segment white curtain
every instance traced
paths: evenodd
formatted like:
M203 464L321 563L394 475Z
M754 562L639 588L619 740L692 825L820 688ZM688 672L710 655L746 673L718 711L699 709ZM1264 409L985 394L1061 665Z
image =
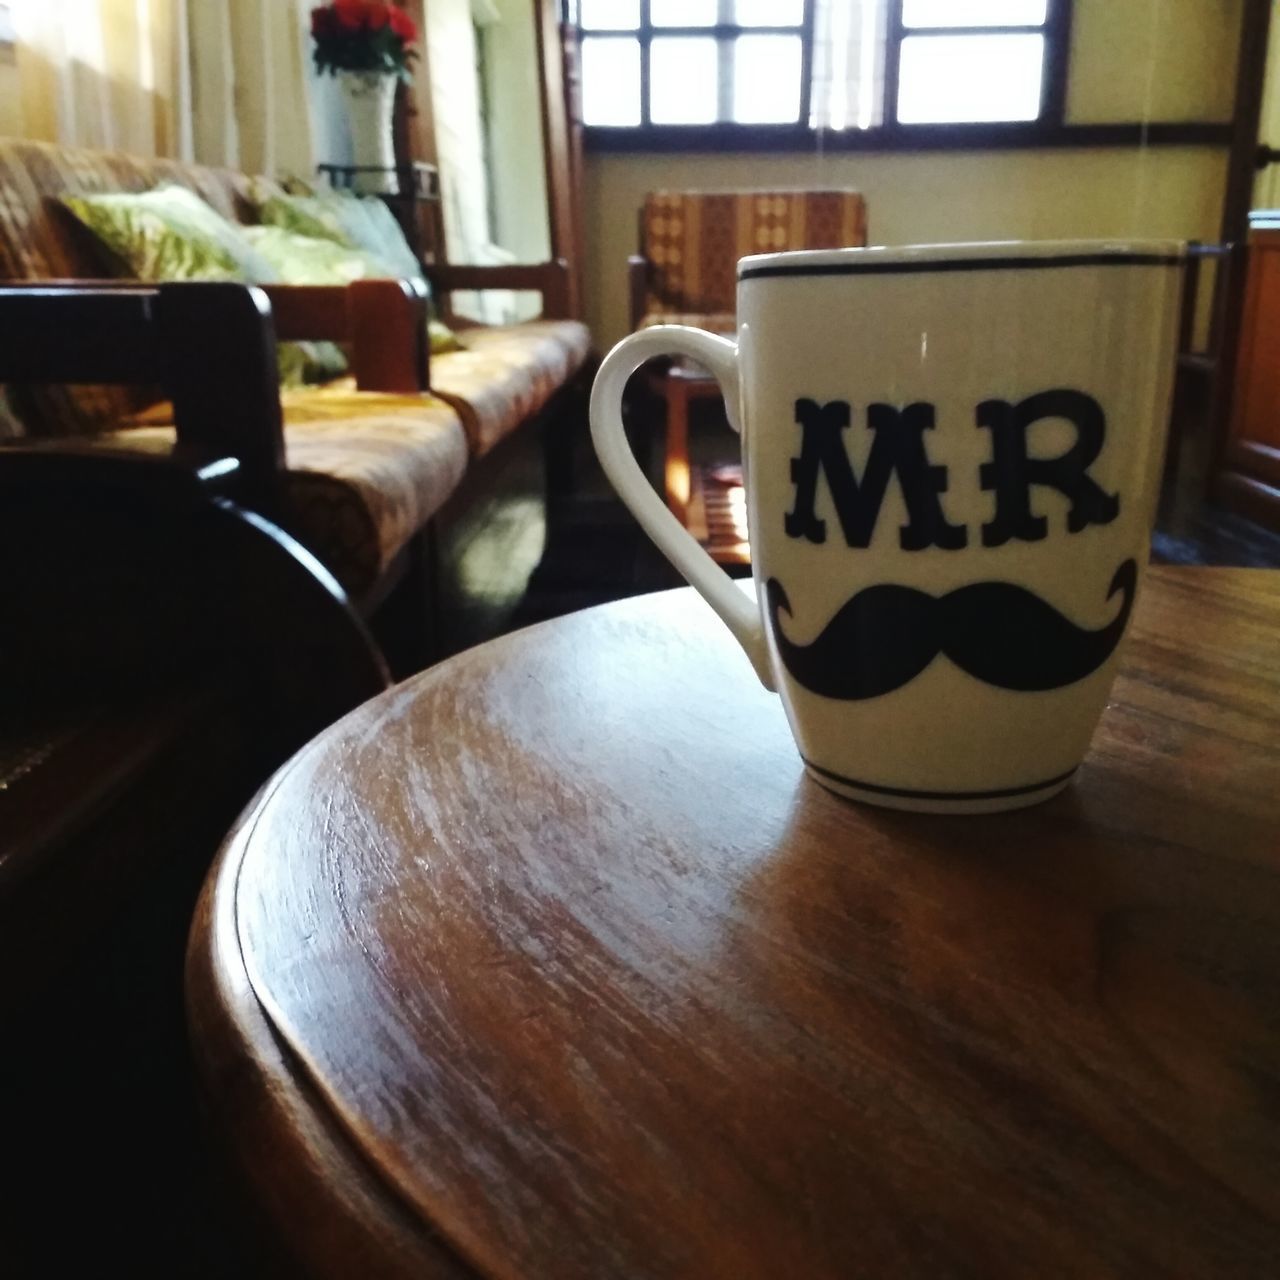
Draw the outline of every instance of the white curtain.
M191 147L186 0L11 0L16 37L20 104L24 137L147 155L190 156Z
M220 165L254 173L311 175L316 160L308 94L309 0L13 0L23 135L40 140Z
M198 161L254 173L312 175L316 159L308 87L309 32L307 0L186 0L190 33L194 154Z
M815 36L810 124L814 127L837 130L870 128L882 124L888 0L815 0Z

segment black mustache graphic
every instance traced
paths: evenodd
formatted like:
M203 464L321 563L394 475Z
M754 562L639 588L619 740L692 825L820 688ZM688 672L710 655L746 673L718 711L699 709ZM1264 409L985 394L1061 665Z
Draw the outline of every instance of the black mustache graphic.
M1097 669L1111 655L1122 636L1132 608L1137 578L1136 562L1129 558L1116 569L1106 599L1123 592L1122 604L1114 620L1096 632L1079 627L1031 591L1011 583L993 581L967 585L938 598L905 585L883 584L863 589L843 605L812 644L798 645L786 637L779 620L782 610L791 615L790 601L776 578L766 582L767 613L782 660L791 676L808 691L839 700L863 700L891 692L916 678L941 653L969 674L991 685L1013 691L1045 691L1076 682Z

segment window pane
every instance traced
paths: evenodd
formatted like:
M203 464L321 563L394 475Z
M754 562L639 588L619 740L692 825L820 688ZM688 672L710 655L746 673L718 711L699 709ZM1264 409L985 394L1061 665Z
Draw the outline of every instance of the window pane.
M606 30L633 30L638 28L640 23L640 0L580 0L580 22L583 29Z
M798 36L759 35L739 37L735 42L734 89L734 120L741 123L793 123L799 119L801 92L801 41Z
M711 38L654 37L651 45L650 78L650 119L657 124L698 124L715 122L718 112L718 72L717 41Z
M1042 25L1047 19L1047 0L903 0L903 22L906 27L948 27L1016 25Z
M803 21L804 0L735 0L735 18L737 23L744 26L799 26Z
M687 27L716 25L718 18L718 0L651 0L650 21L655 27L666 26L680 26Z
M586 125L635 126L641 121L641 104L640 46L637 39L616 38L584 38L581 47L581 82L583 121Z
M906 38L901 46L898 116L902 123L1029 121L1039 117L1044 56L1044 36L1020 33L1016 35L920 36Z

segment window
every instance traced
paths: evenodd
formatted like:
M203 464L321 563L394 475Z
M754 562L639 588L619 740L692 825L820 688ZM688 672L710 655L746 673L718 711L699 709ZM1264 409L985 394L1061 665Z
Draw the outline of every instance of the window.
M740 124L799 124L807 104L805 60L812 43L812 0L578 0L576 22L581 34L582 113L587 126L704 125L725 122Z
M566 15L579 37L583 123L590 128L660 132L708 126L726 136L767 125L792 132L897 130L912 126L1061 123L1070 0L566 0Z
M896 120L908 124L972 122L1022 122L1038 120L1043 112L1048 0L900 0L900 20L893 33L897 72Z
M14 44L16 36L11 4L5 3L0 3L0 46Z

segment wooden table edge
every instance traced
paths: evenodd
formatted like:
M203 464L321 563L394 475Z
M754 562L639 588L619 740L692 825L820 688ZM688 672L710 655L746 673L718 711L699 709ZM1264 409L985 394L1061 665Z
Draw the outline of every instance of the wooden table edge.
M477 1273L403 1203L393 1185L380 1177L347 1136L271 1024L252 985L238 938L236 895L242 861L262 808L294 763L290 761L260 792L220 851L200 895L189 936L185 973L186 1008L207 1128L270 1229L273 1243L309 1275L396 1280L406 1277L475 1280Z
M219 1142L275 1233L309 1274L324 1276L414 1277L474 1280L481 1274L404 1197L350 1135L311 1078L309 1069L280 1036L256 991L240 943L236 896L242 864L259 820L272 795L315 744L281 768L237 822L210 870L192 924L186 970L188 1018L207 1109ZM1152 565L1153 576L1183 586L1225 572L1209 566ZM417 688L449 676L457 662L475 658L476 649L420 674L411 683ZM556 626L553 618L481 645L488 653L519 643L526 633ZM1252 588L1276 570L1225 570ZM652 593L661 598L690 588ZM404 696L402 689L378 697Z

